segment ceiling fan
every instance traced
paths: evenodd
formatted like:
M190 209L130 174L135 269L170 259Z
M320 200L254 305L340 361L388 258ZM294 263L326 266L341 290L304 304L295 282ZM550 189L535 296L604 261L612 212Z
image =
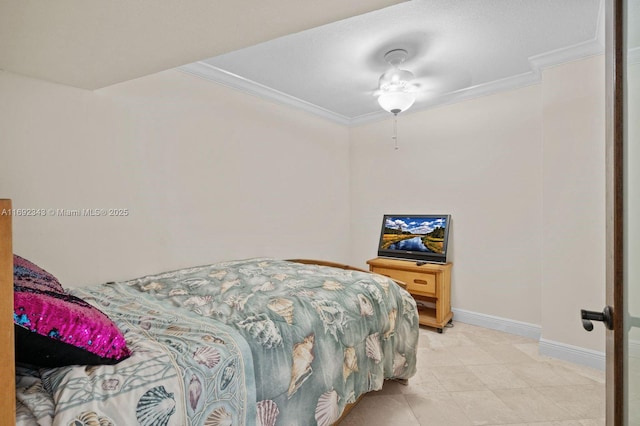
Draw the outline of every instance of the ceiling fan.
M416 99L416 96L419 90L419 85L415 80L414 74L407 70L401 69L400 66L408 57L408 52L404 49L394 49L389 51L384 55L384 59L391 67L384 73L380 76L379 81L378 88L374 93L378 100L379 105L385 110L395 115L405 111L412 106Z

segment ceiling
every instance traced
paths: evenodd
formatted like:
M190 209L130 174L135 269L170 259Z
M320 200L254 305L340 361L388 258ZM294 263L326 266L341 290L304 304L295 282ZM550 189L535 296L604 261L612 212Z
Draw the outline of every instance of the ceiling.
M271 39L395 4L402 0L262 0L52 0L1 0L0 5L0 71L7 71L75 87L93 90L259 43Z
M542 68L600 53L604 50L604 0L326 0L320 2L313 0L190 0L178 2L170 0L60 0L45 2L38 0L1 0L0 5L0 72L6 71L79 88L93 90L176 67L182 70L249 93L293 106L346 125L389 117L378 105L374 95L379 77L388 66L382 58L389 49L404 48L410 53L402 67L413 72L420 89L417 103L405 114L438 105L539 82ZM629 32L630 62L640 64L640 31ZM629 19L640 19L640 1L629 1Z
M400 48L407 50L410 56L400 67L414 72L419 86L418 99L410 112L462 99L535 83L540 80L540 70L548 66L604 52L604 9L602 0L412 0L368 13L281 37L183 66L181 70L251 93L300 108L343 124L355 124L389 116L378 105L374 95L380 75L389 67L383 58L388 50Z

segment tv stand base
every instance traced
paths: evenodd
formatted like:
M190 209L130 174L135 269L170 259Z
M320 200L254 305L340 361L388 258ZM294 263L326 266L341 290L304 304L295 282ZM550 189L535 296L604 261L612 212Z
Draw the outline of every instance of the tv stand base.
M445 264L383 258L377 258L367 261L371 272L377 273L405 283L406 289L414 298L418 304L419 324L436 328L438 333L442 333L447 324L451 322L453 317L450 300L450 281L452 262L444 263Z

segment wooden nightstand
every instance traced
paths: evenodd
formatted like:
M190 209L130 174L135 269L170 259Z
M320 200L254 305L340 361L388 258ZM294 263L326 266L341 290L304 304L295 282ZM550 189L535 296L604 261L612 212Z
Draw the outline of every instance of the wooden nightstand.
M418 266L415 261L401 260L382 258L376 258L367 261L371 272L377 273L406 283L406 289L418 302L419 318L419 324L436 328L438 332L442 333L443 329L452 319L453 315L451 311L450 290L451 263L442 264L428 263ZM419 302L427 302L436 306L434 307L424 306Z

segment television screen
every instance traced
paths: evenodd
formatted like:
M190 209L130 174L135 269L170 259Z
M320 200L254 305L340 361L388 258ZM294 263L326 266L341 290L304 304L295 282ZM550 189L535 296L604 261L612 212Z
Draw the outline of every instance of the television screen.
M450 215L384 215L378 250L378 256L413 260L427 262L446 263L448 236L451 223Z

